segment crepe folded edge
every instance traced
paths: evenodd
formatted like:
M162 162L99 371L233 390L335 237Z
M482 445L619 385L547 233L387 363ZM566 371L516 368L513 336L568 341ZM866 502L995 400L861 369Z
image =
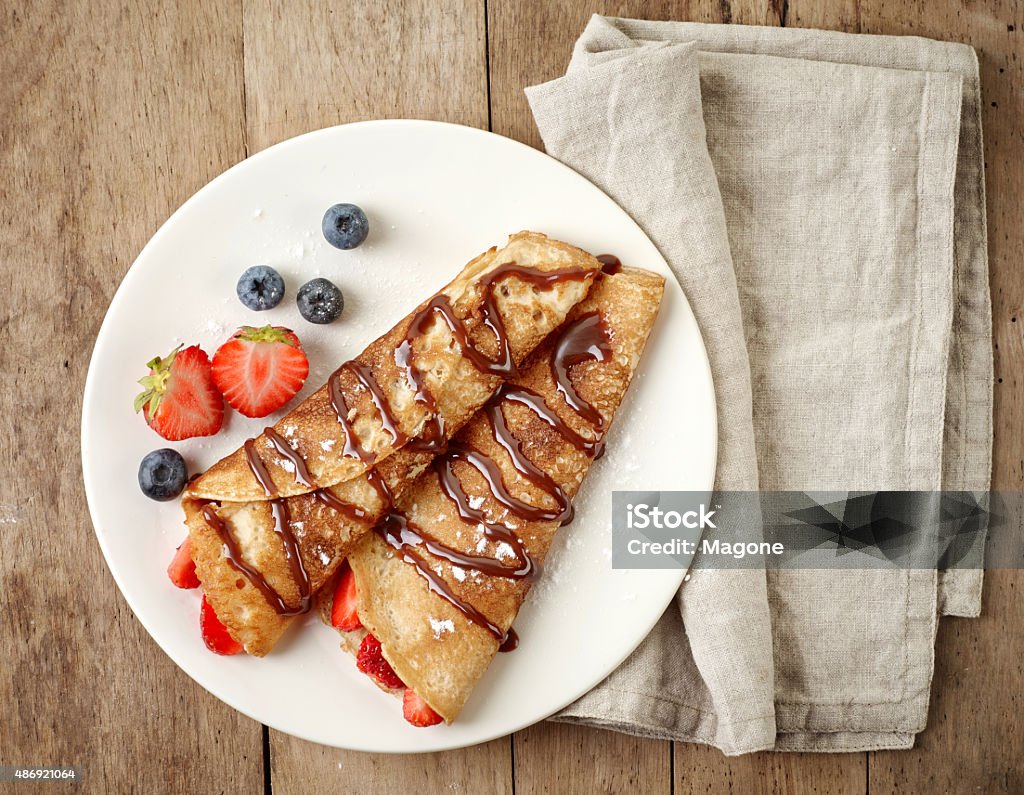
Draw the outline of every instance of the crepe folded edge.
M308 465L312 484L301 484L288 458L277 455L266 432L253 441L261 459L293 518L299 557L314 592L326 582L354 543L371 528L386 507L374 479L398 494L429 462L435 453L414 450L406 443L396 444L371 393L347 374L339 382L350 410L349 423L358 444L374 456L373 464L340 455L349 437L338 421L325 384L272 427ZM191 482L183 504L198 576L211 605L231 636L252 655L263 656L272 649L294 618L277 610L262 591L226 555L223 537L204 515L204 507L211 505L241 548L244 559L289 606L302 597L293 564L279 538L271 496L254 476L243 449L238 449ZM588 253L539 233L525 231L510 236L507 246L491 249L472 260L454 280L434 296L445 295L465 327L470 344L490 358L501 352L482 310L481 279L509 262L544 272L569 271L579 275L539 291L526 281L509 278L499 283L494 298L508 337L512 359L519 363L585 296L601 264ZM443 417L447 437L459 429L500 384L501 377L480 374L443 318L431 315L415 356L426 365L428 388L437 392L435 415ZM357 357L381 382L403 436L415 440L432 414L420 406L395 358L411 323L429 302L425 302ZM314 495L325 490L364 510L365 518L357 521L339 514ZM438 372L451 382L445 390L443 380L429 381Z
M343 634L342 648L354 655L365 631L379 639L382 654L401 680L449 724L456 719L502 643L429 585L428 580L378 533L369 533L356 544L348 560L356 582L358 613L365 630ZM619 274L599 277L586 300L575 308L566 325L587 312L600 311L614 354L608 362L585 361L569 368L569 376L579 396L599 410L605 433L630 385L658 313L665 283L660 275L634 268L624 268ZM592 461L531 411L518 406L503 408L506 423L534 465L553 478L569 497L574 497ZM467 576L451 563L426 555L435 576L507 634L530 589L530 580ZM434 472L423 472L395 503L434 538L460 548L464 552L480 552L479 535L471 535L465 522L458 519ZM535 391L579 434L587 436L589 427L562 399L548 363L558 336L557 330L530 358L514 383ZM503 480L515 478L513 463L496 449L490 423L480 412L456 437L500 461ZM519 522L516 531L532 560L541 565L560 525L559 521ZM463 465L458 474L466 493L496 514L502 509L490 496L486 480ZM528 500L543 502L544 496L516 479L514 488L523 488ZM321 614L329 624L329 589L324 589L320 600ZM483 554L500 555L491 543Z

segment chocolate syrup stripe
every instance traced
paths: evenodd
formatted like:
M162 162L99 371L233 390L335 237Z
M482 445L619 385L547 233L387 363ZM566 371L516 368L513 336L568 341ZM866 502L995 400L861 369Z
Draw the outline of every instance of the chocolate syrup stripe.
M551 371L556 383L556 387L569 407L599 431L604 429L604 418L597 409L585 401L576 391L569 376L569 368L586 360L607 361L611 354L611 349L599 312L591 312L583 315L573 322L560 337L550 360Z
M475 569L489 575L513 579L534 578L538 572L538 566L525 549L520 538L506 525L492 522L483 510L473 507L460 481L449 465L442 464L439 459L436 469L442 491L456 505L461 519L469 523L483 525L485 537L494 542L505 542L512 548L516 561L516 566L507 566L494 559L466 555L442 544L416 528L422 537L437 546L443 547L446 553L436 555L463 568ZM434 552L429 543L427 549Z
M602 265L602 272L607 275L614 275L620 273L622 269L622 264L617 256L610 254L603 254L595 257Z
M290 512L286 500L277 497L277 487L255 448L255 440L246 440L243 448L247 461L254 476L264 489L270 500L275 523L274 531L281 539L293 578L299 590L300 599L297 607L290 607L259 571L245 561L240 548L227 526L210 505L204 505L201 511L207 522L219 536L224 546L226 558L231 566L246 576L261 592L276 612L283 616L292 616L307 612L311 607L311 582L298 549L298 543L293 531ZM296 481L312 485L305 463L283 438L268 427L265 432L276 449L295 464Z
M604 444L601 434L594 432L594 439L588 439L578 433L562 420L560 416L550 408L542 396L526 387L505 383L499 390L494 399L495 408L503 400L522 405L531 410L536 416L555 430L572 445L592 458L600 457ZM501 421L505 422L502 414Z
M300 603L296 608L289 607L261 573L245 562L240 549L229 529L209 504L202 509L203 516L219 535L225 547L226 557L232 566L247 576L262 593L275 611L284 616L292 616L308 612L311 606L312 589L309 575L304 566L293 529L287 499L276 497L277 491L276 485L255 448L255 440L249 439L243 446L247 461L254 475L269 496L275 520L275 531L281 538L293 577L300 591ZM327 489L316 489L312 494L315 499L355 521L370 521L373 517L361 507L343 501ZM264 430L276 449L295 464L296 480L312 486L305 462L272 427ZM391 491L377 473L371 470L366 475L385 505L385 511L391 506ZM299 481L300 476L306 481Z
M534 285L547 287L560 282L574 280L582 281L589 275L588 271L577 269L560 269L544 271L510 262L499 265L481 279L480 286L483 293L481 308L482 322L494 334L498 350L497 356L493 360L479 350L471 341L463 320L456 315L449 298L443 292L434 297L411 320L406 336L395 352L395 363L405 371L407 380L416 400L425 406L431 415L425 426L421 441L416 441L416 449L437 452L443 449L445 434L442 420L438 414L436 401L415 365L413 342L424 333L433 315L437 312L449 328L464 354L481 373L507 378L516 372L505 327L495 298L495 284L510 275Z
M272 498L276 496L277 492L277 488L272 477L255 449L255 439L248 439L243 446L244 452L248 465L254 476L264 490L267 496Z
M398 419L391 410L390 404L380 387L374 376L371 368L356 360L350 360L342 365L340 369L347 368L354 374L364 388L370 393L372 401L377 409L382 425L392 438L392 442L395 447L399 447L408 441L408 436L400 430Z
M379 536L402 556L403 561L412 564L416 570L426 581L430 590L453 605L473 622L485 629L502 644L506 642L508 635L474 607L457 596L445 580L438 576L417 552L413 548L426 544L422 531L412 525L401 513L391 513L375 529Z
M494 285L502 278L514 276L535 285L549 286L562 281L586 278L589 272L579 269L539 270L520 266L510 262L497 266L481 282L483 323L495 335L499 355L492 361L474 346L462 320L458 318L447 296L440 293L413 317L404 340L395 351L395 363L405 369L408 381L418 401L423 403L432 414L422 439L416 439L417 449L437 451L444 448L445 436L442 419L438 416L436 402L414 365L413 342L424 333L429 320L435 312L440 313L465 355L482 373L506 377L516 372L505 328L494 295ZM299 552L286 500L277 497L276 484L255 448L255 440L245 441L244 451L249 467L271 501L275 519L275 532L280 536L301 597L298 608L290 608L259 572L245 562L236 541L212 508L205 506L202 514L222 539L230 563L249 578L279 614L293 615L310 610L311 584ZM339 382L341 370L348 369L370 394L382 424L397 447L410 440L400 429L398 420L369 367L353 360L343 364L328 379L329 400L347 437L342 454L372 465L377 456L362 447L348 418L349 409ZM297 483L313 488L314 481L303 458L271 427L263 431L277 452L292 462ZM327 506L357 521L368 520L369 514L360 507L342 501L329 491L317 489L313 496ZM493 463L473 451L462 451L463 458L480 464L492 487L510 500L515 499L507 492ZM391 495L383 481L373 473L371 481L387 507L391 502ZM427 547L440 555L462 555L432 541ZM487 566L486 560L463 556L468 567ZM517 501L521 511L537 511L531 506ZM534 569L527 555L524 567L528 573ZM559 503L564 514L569 501L562 499ZM523 549L513 532L514 546ZM534 476L544 474L534 469Z
M345 442L342 452L343 456L357 459L371 466L376 461L376 455L362 447L348 417L349 409L339 382L340 374L346 365L342 365L328 377L328 392L331 405L345 434Z
M301 558L291 526L290 512L284 499L272 499L271 504L275 519L275 531L281 538L293 577L299 588L299 605L290 607L259 571L245 561L241 549L229 529L210 504L205 505L201 510L203 517L219 536L224 546L225 556L232 567L246 576L261 593L278 614L288 617L308 612L312 605L310 580Z
M459 567L479 571L487 575L512 579L533 578L538 572L538 566L512 528L490 520L484 511L473 507L452 465L458 459L475 467L487 481L493 497L515 515L527 521L557 520L564 524L572 520L572 504L562 488L523 453L521 444L508 427L501 406L505 400L526 406L541 420L556 430L573 446L593 457L601 454L603 419L596 409L581 398L568 381L568 368L587 359L606 361L611 351L600 313L594 312L582 316L567 327L556 344L551 361L552 372L561 391L560 375L568 385L575 403L565 400L570 406L582 405L598 418L593 439L586 439L572 429L547 405L542 396L524 387L504 384L484 409L497 442L506 450L517 471L552 498L558 505L557 511L528 504L513 496L505 485L500 468L491 458L474 448L456 443L450 447L448 454L435 460L434 465L442 491L456 506L463 522L482 525L488 540L507 543L515 555L516 566L507 566L495 559L466 554L452 548L432 537L401 514L393 511L374 529L380 537L403 556L427 582L430 589L456 607L470 620L485 629L500 642L500 652L514 649L518 641L511 629L506 634L470 604L459 598L450 587L424 560L415 548L422 548L439 558Z
M314 485L313 479L302 456L292 448L286 439L279 434L271 427L267 427L263 432L281 456L289 460L294 467L295 481L311 489Z

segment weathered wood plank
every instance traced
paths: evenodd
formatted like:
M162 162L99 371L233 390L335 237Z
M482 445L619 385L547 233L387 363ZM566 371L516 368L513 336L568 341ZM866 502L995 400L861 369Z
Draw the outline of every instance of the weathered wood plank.
M853 795L866 793L866 770L864 754L829 755L817 754L762 753L730 758L713 748L677 743L675 765L675 795L713 795L724 792L746 795L774 795L782 792L795 794L826 793L830 795Z
M244 5L247 136L250 153L309 130L371 118L406 117L442 120L484 128L488 125L484 8L482 0L409 1L320 3L253 0ZM272 731L270 735L271 780L275 792L307 793L357 791L368 793L510 791L512 780L510 743L502 740L471 749L431 755L393 757L340 751L319 746ZM399 709L398 705L382 699L381 709Z
M513 739L515 746L515 792L519 795L538 795L542 793L557 793L561 795L592 795L596 793L640 792L646 795L668 795L671 791L672 743L638 738L618 733L574 725L546 722L517 733Z
M139 0L132 3L46 2L6 4L0 16L0 276L6 290L0 306L0 368L6 385L0 392L0 524L3 536L0 552L0 757L3 763L83 766L85 792L259 791L263 783L260 727L201 690L152 642L125 604L104 564L93 534L84 496L78 455L81 394L92 345L111 295L144 242L184 199L242 156L241 14L237 5Z
M504 739L462 750L430 754L408 755L369 754L336 750L296 739L271 731L271 767L273 790L278 795L334 795L341 792L376 793L439 793L512 795L512 769L509 739ZM386 703L382 706L398 708L397 704Z
M484 0L388 0L365 4L355 0L326 4L313 1L249 0L244 4L247 129L251 153L294 135L336 124L376 118L418 118L440 120L483 128L488 127Z

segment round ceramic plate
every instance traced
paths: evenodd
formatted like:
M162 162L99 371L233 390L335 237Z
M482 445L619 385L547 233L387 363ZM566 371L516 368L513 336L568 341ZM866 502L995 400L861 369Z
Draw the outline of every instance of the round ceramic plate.
M710 489L715 465L716 433L713 388L703 343L687 301L659 252L629 216L589 181L533 148L476 129L421 121L379 121L330 128L286 141L242 162L198 192L167 221L138 256L111 303L96 343L85 388L82 431L83 472L93 523L110 570L137 617L164 651L197 682L232 707L278 730L332 746L379 752L434 751L484 742L541 720L571 702L605 677L636 647L661 615L682 580L682 570L626 571L611 568L611 494L613 489ZM400 701L381 692L340 649L336 633L309 615L265 658L215 656L205 648L198 629L199 593L174 588L165 568L186 533L178 503L155 503L142 495L137 484L137 465L146 452L166 445L131 408L146 361L182 343L199 343L210 355L239 325L272 323L296 329L309 355L312 371L299 400L323 383L328 375L453 277L470 258L523 228L538 231L593 252L617 254L624 263L663 273L668 281L662 309L634 383L609 435L606 455L596 463L576 500L577 518L560 535L515 625L522 641L516 651L498 656L454 725L417 729L403 721ZM219 435L169 445L183 453L191 472L202 471L268 424L230 412ZM235 297L235 282L246 266L272 264L285 278L288 293L279 308L259 314L246 310ZM355 202L366 210L372 229L366 244L352 251L336 251L322 237L319 224L326 208L339 201ZM293 299L300 284L319 275L341 286L347 304L342 318L329 326L313 326L300 318Z

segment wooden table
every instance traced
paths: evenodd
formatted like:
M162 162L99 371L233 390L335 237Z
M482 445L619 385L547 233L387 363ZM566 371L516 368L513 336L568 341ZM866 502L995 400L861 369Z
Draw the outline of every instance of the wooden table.
M914 34L967 42L979 51L983 85L990 249L996 349L995 487L1019 490L1024 476L1022 309L1024 245L1022 206L1024 12L1016 0L961 5L950 0L742 0L585 2L581 0L378 0L372 3L245 0L234 2L29 2L0 10L0 473L0 763L83 765L86 790L108 792L517 792L843 792L1024 792L1024 578L1019 571L987 573L984 615L978 620L943 620L939 633L930 725L913 751L839 755L762 754L727 760L716 750L547 723L463 752L399 757L342 752L291 739L243 717L196 686L157 648L127 608L101 558L83 496L78 450L81 393L93 341L112 293L143 244L177 205L224 169L275 142L320 127L372 117L434 118L484 128L540 146L522 88L562 74L575 39L592 12L654 18L815 27L889 34ZM171 279L168 298L186 301Z

